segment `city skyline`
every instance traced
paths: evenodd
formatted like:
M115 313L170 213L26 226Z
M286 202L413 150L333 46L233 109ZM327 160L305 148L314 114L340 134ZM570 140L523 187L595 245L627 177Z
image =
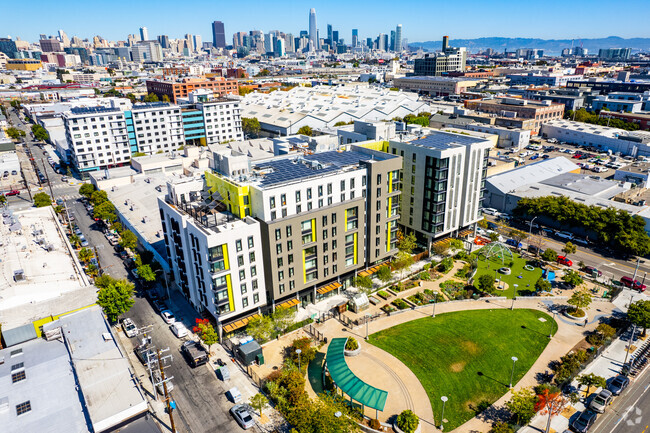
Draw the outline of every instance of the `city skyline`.
M388 32L398 24L402 24L404 31L403 37L412 42L437 41L444 34L452 34L457 38L500 37L525 37L551 39L597 38L614 35L622 37L650 37L650 31L645 24L646 13L627 15L629 8L650 12L648 3L636 0L619 1L619 8L609 10L608 14L599 13L599 6L609 7L605 0L597 0L587 9L553 0L546 3L544 9L535 11L535 23L530 23L530 13L524 6L511 0L498 0L489 7L476 0L468 0L465 10L479 9L481 14L458 15L458 7L439 1L431 2L415 1L402 13L384 7L389 2L360 2L353 4L314 2L309 3L292 1L270 4L260 2L251 8L255 13L243 13L234 5L220 5L218 9L212 4L201 0L192 5L202 9L200 22L192 12L174 9L173 19L169 17L169 9L175 4L168 0L161 0L153 10L146 3L136 4L122 0L114 0L115 11L122 5L129 8L130 14L124 16L117 22L110 20L96 20L97 14L105 13L101 8L76 0L59 3L55 6L41 0L36 0L28 5L13 4L11 14L5 14L0 20L3 36L19 37L30 42L38 41L38 34L55 35L60 28L70 36L78 36L84 39L98 35L109 40L126 40L128 34L138 35L140 27L147 27L151 38L161 34L180 39L187 33L200 35L206 41L212 40L212 21L224 22L226 43L231 45L233 33L241 31L260 30L265 31L278 30L297 35L302 30L309 30L308 14L311 8L316 9L318 29L322 39L326 28L329 23L347 43L351 42L352 28L358 28L360 40ZM30 14L30 21L15 20L15 16L27 14L35 8L42 11L39 15ZM504 26L495 26L494 22L504 22ZM416 15L410 11L422 8ZM341 7L345 7L346 14L341 14ZM578 13L581 20L574 20Z

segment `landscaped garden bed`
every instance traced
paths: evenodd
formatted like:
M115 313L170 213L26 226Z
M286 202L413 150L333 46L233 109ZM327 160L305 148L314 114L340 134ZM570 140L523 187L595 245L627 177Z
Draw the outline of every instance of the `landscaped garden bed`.
M381 290L376 293L376 294L383 299L386 300L392 296L387 292L383 290Z
M382 307L381 306L381 310L385 312L386 313L390 313L396 311L396 308L390 304L387 304Z
M409 308L409 305L403 300L399 298L392 301L392 304L396 307L401 310Z
M466 283L452 280L448 280L441 283L440 286L441 290L446 294L449 299L453 300L468 299L473 293L468 292L466 289Z
M422 305L426 305L432 302L443 302L445 299L440 293L432 291L428 289L424 290L408 297L407 299L414 304L419 306Z

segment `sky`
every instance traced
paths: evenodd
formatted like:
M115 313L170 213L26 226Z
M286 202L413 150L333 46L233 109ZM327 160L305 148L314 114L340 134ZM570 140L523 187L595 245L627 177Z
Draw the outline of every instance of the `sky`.
M483 37L527 37L549 39L597 38L610 36L631 37L650 37L650 0L595 0L576 2L561 0L465 0L458 2L447 0L373 0L336 0L307 2L290 0L259 1L253 0L242 2L237 1L193 0L185 2L176 0L111 0L107 1L51 0L36 0L20 1L0 0L0 37L19 37L24 40L37 41L39 34L54 35L62 28L70 37L77 35L83 39L99 35L109 40L125 40L128 34L138 34L139 27L147 26L150 40L163 33L174 39L182 37L187 33L201 35L204 42L212 41L211 22L217 20L225 22L226 41L232 44L232 34L238 31L259 30L265 31L278 30L296 35L302 30L308 29L309 8L315 7L320 37L326 37L326 24L332 24L346 43L351 43L351 30L358 27L360 39L375 37L380 33L390 34L397 24L403 24L403 36L411 42L436 41L449 34L452 39L467 39Z

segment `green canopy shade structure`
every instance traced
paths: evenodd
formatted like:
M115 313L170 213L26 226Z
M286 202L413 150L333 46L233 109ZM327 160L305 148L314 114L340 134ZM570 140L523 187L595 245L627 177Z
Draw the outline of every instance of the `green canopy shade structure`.
M360 379L351 371L346 362L344 352L347 338L333 338L328 347L326 358L327 367L331 377L336 385L353 400L363 405L380 411L384 410L388 392L374 387L366 383Z

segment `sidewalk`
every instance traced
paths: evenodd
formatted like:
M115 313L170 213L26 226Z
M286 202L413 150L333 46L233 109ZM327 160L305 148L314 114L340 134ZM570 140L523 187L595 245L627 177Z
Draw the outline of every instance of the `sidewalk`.
M626 348L631 336L632 329L629 329L618 338L600 355L589 364L579 375L593 373L593 374L603 377L608 381L619 374L626 359ZM591 399L587 396L587 401L584 401L584 397L585 390L574 379L570 384L578 389L582 397L581 401L575 404L567 406L561 414L552 418L551 423L551 429L561 432L569 428L570 422L574 415L584 410ZM519 430L519 433L537 433L545 430L548 419L548 415L536 415L529 425ZM633 359L635 354L644 342L638 338L641 332L637 330L636 334L631 346L632 350L627 357L628 362ZM592 387L590 397L595 395L602 389Z

